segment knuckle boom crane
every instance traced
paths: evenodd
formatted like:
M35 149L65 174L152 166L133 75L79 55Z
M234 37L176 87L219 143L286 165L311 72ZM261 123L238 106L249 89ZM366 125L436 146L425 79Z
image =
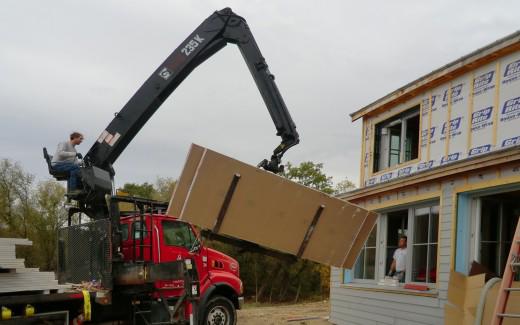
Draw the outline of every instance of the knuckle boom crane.
M78 210L95 219L106 217L107 213L105 195L112 193L112 181L115 174L113 164L134 137L165 100L194 69L229 43L237 45L251 73L276 127L277 135L281 137L281 143L275 148L271 157L260 162L258 166L274 173L282 172L281 158L288 149L299 143L299 137L294 123L266 63L244 18L237 15L228 7L212 14L186 38L184 42L169 55L166 59L152 74L115 116L85 156L81 176L85 189L84 193L75 198L78 203Z
M83 291L83 295L42 297L36 306L40 309L50 308L46 303L61 299L54 308L69 311L73 317L80 317L77 304L83 300L85 320L95 314L99 321L133 319L132 324L138 324L141 317L145 324L185 324L189 319L192 324L213 324L236 325L236 310L243 304L243 286L239 276L239 264L233 258L203 245L192 225L162 212L167 204L151 200L117 196L113 191L114 163L143 126L167 98L194 69L229 43L237 44L267 107L281 140L269 159L264 159L258 166L274 173L282 172L281 159L285 152L299 142L299 135L267 65L245 20L226 8L212 14L159 66L115 116L85 156L79 173L84 187L79 194L67 194L78 204L68 209L68 227L59 230L58 238L59 263L58 276L65 282L99 278L104 294L96 292L94 304L90 305L90 293ZM53 169L50 157L44 147L44 155L51 173L57 180L64 180L68 176ZM94 221L71 225L71 216L77 212L84 213ZM129 211L121 211L119 203L133 204ZM22 298L21 303L37 303ZM92 252L83 257L81 251ZM75 262L78 257L84 260L80 263Z

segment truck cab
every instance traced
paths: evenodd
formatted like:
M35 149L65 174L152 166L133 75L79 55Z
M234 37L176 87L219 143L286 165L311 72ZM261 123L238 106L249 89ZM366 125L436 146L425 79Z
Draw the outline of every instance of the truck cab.
M144 215L128 215L120 218L121 248L122 259L126 263L151 263L157 265L179 261L192 260L198 273L199 293L200 297L199 304L198 319L216 319L215 324L234 324L226 321L236 319L236 309L240 309L243 302L243 286L239 276L239 265L236 260L216 250L204 246L202 239L194 226L175 217L162 214L149 213ZM174 300L185 292L184 280L163 278L153 282L154 291L152 295L156 298L172 299Z

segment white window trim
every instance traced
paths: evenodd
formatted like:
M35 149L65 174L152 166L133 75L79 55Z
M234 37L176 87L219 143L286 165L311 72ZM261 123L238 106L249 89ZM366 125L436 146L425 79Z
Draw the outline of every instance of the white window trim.
M374 284L385 277L387 273L386 267L387 249L387 241L388 213L395 211L404 210L408 210L408 221L407 236L409 244L414 242L414 232L412 230L415 225L415 221L414 210L420 208L431 207L436 205L440 207L440 201L434 201L422 202L415 205L410 205L389 209L379 213L378 218L376 223L377 227L377 232L376 237L377 241L376 252L375 279L359 279L354 277L354 270L352 270L352 281L348 284ZM406 272L405 279L405 283L427 285L430 289L434 289L437 287L437 283L425 282L412 282L412 271ZM413 244L407 245L408 251L406 263L406 270L412 270L413 262ZM437 255L439 251L439 244L437 241ZM437 270L437 282L438 282L438 274L439 270ZM429 225L430 227L431 220L429 220ZM438 233L440 230L438 227Z
M411 112L402 116L398 118L389 118L388 120L378 123L381 129L390 127L396 124L401 124L400 146L399 159L397 164L393 166L390 166L390 144L391 138L388 133L383 136L382 134L379 144L380 147L378 151L380 156L378 160L379 164L378 168L376 172L382 171L412 160L416 159L416 158L405 161L406 135L408 120L412 118L420 115L420 107L415 106L409 108L408 110L412 110L417 109L417 111ZM420 146L420 133L418 145ZM419 129L421 127L419 124ZM374 167L372 165L372 170ZM417 149L420 150L420 147Z
M481 257L480 253L481 239L482 207L482 202L481 198L487 196L495 194L506 193L508 192L500 192L496 193L477 196L473 197L471 201L471 211L470 209L471 217L471 229L470 236L471 240L470 251L468 255L467 265L471 266L472 262L475 261L481 264ZM498 214L498 226L499 230L498 235L497 244L499 248L501 247L503 238L502 237L502 223L504 222L503 209L503 205L500 205L500 210ZM499 250L499 254L497 257L497 261L498 265L496 266L499 270L502 262L504 258L508 258L508 256L503 256L501 248Z
M378 216L376 222L377 223L373 226L376 227L376 245L375 247L376 251L375 262L376 260L374 272L375 279L368 279L356 278L355 275L355 271L356 270L352 269L352 282L350 283L365 283L372 284L377 282L378 280L378 265L380 249L379 246L379 238L381 231L380 222L381 224L381 216ZM365 249L365 245L364 244L363 249Z

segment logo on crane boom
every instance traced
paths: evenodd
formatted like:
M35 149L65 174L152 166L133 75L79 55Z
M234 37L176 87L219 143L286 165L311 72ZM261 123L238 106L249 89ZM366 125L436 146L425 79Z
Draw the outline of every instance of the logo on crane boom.
M188 56L203 42L204 42L205 39L201 37L197 34L181 49L181 52L187 56Z

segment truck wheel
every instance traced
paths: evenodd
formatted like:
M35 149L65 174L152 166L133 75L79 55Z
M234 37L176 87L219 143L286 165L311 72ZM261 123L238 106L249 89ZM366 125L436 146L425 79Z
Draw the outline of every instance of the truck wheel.
M201 324L206 325L236 325L236 312L235 308L233 304L230 300L225 297L221 296L216 296L210 300L204 310L204 315Z

